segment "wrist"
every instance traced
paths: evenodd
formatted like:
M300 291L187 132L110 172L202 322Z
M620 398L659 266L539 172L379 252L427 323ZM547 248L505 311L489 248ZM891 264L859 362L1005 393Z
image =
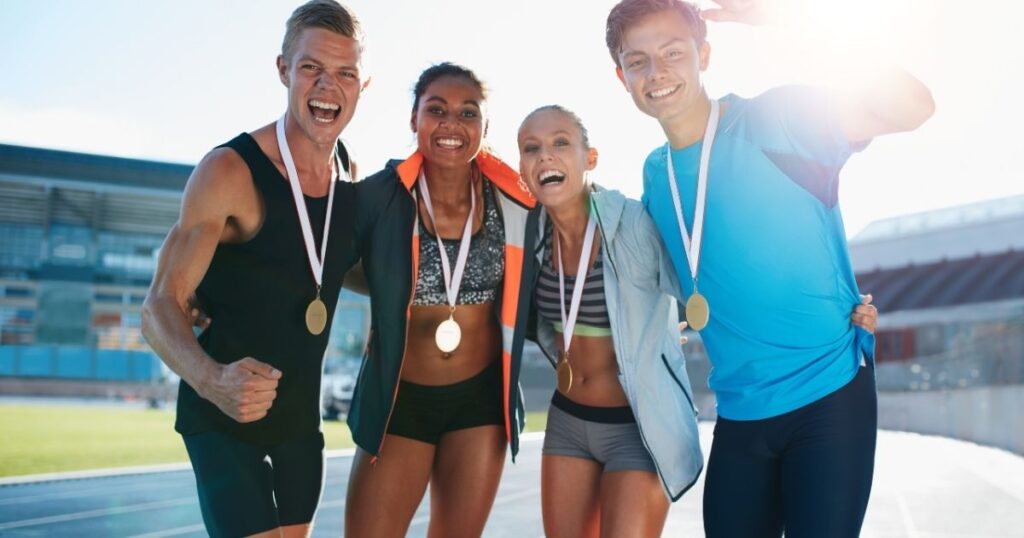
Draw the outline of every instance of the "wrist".
M191 380L187 380L200 396L207 400L212 387L216 385L220 377L224 367L204 354L197 362L200 366Z

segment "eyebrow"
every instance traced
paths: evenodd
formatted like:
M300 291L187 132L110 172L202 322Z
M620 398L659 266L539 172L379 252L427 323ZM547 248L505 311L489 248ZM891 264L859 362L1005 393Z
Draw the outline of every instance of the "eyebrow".
M429 96L423 101L425 102L438 101L446 105L448 104L447 100L439 96ZM480 108L480 104L476 100L468 99L463 102L463 104L470 104L476 107L476 108Z
M678 37L674 37L659 46L657 50L662 50L678 43L686 43L686 39ZM646 53L639 51L632 51L623 49L623 57L626 57L638 55L646 55Z
M318 59L311 56L307 54L305 54L298 59L297 63L301 63L306 62L314 63L320 66L326 65ZM340 67L340 69L345 69L357 71L359 70L358 66L354 66L346 64Z

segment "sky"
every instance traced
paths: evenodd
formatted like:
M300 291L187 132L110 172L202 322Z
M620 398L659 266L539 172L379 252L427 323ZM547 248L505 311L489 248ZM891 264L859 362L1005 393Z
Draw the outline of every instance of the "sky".
M779 84L804 83L842 89L891 64L905 68L930 87L938 107L933 118L916 132L881 137L850 160L841 175L840 202L849 236L876 219L1024 193L1022 174L1010 166L1014 156L1024 155L1024 138L1014 134L1024 118L1024 49L1019 30L1024 4L1002 0L979 6L955 0L781 0L777 25L765 27L713 23L708 30L713 55L703 81L712 97L732 93L750 97ZM239 134L272 122L284 111L286 95L274 69L287 17L299 1L256 1L2 0L0 8L0 143L195 164L207 150ZM352 0L346 3L360 18L367 36L363 72L373 78L343 136L365 175L415 150L409 123L412 85L420 72L434 62L455 61L474 69L490 86L488 145L517 167L516 130L524 115L540 105L559 103L579 113L601 158L592 178L603 185L640 197L642 160L665 139L657 122L637 111L617 78L604 42L604 21L615 0L564 0L472 1Z

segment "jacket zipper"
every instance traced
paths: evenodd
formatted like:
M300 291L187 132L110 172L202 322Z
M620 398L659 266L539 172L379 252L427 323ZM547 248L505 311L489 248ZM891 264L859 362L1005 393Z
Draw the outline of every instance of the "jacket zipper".
M661 358L664 365L675 382L679 387L686 398L695 415L700 413L694 404L692 398L688 393L683 385L672 369L667 359L666 355L662 352Z

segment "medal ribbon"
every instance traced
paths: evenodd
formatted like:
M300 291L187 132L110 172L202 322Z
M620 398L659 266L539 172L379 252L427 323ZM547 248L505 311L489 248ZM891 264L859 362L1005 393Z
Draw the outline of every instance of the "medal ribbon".
M671 144L666 143L667 167L670 187L677 220L696 293L696 286L703 235L709 162L719 118L719 102L713 98L710 102L711 108L703 140L699 167L692 241L690 235L687 231L673 164Z
M563 328L563 353L568 354L574 329L578 315L584 287L587 268L592 249L597 221L591 213L586 230L571 301L568 316L565 309L565 286L564 271L562 259L562 251L556 230L555 237L558 246L558 258L561 316Z
M317 288L317 297L322 284L323 266L326 254L334 197L338 166L337 149L335 148L332 176L330 183L320 255L319 259L315 250L315 240L313 236L307 209L304 201L297 171L288 144L285 134L285 115L278 120L276 126L277 139L280 152L286 168L288 179L297 211L309 262Z
M470 182L470 192L471 204L470 211L467 217L459 248L456 264L453 272L451 271L450 264L446 251L436 225L436 221L428 188L424 173L421 168L418 180L419 185L429 217L434 225L434 235L437 241L442 264L448 302L450 307L454 311L461 282L468 257L470 240L472 233L472 224L475 211L475 195L472 182Z

